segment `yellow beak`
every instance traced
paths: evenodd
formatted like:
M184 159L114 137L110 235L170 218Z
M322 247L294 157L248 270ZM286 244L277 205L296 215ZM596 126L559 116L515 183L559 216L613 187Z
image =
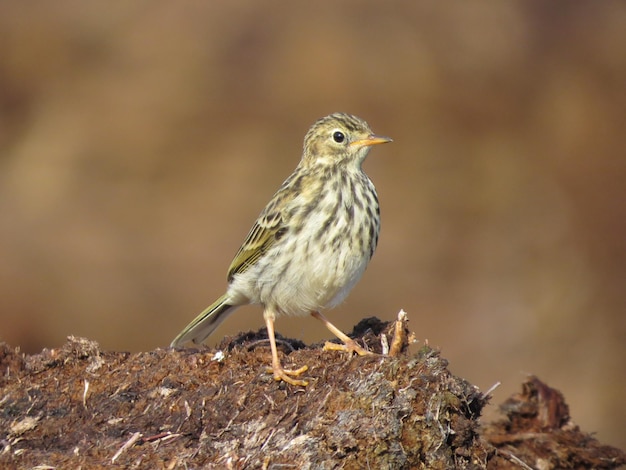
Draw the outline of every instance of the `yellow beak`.
M366 138L354 141L350 143L350 146L368 146L386 143L394 141L388 137L373 135L371 135Z

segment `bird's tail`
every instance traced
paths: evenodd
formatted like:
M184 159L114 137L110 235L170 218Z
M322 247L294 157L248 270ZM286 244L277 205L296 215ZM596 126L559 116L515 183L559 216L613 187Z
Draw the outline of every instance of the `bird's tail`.
M176 347L192 339L194 343L201 343L211 334L226 317L235 310L236 306L230 305L226 302L227 298L226 293L203 311L190 323L182 331L171 343L169 347Z

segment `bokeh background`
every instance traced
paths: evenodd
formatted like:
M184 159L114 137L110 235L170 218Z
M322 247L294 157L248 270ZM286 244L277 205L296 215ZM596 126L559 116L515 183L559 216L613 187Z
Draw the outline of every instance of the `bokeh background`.
M566 394L574 421L606 442L626 448L626 36L626 3L619 1L340 2L70 2L0 2L0 339L29 353L60 345L70 333L97 340L104 349L143 351L165 346L202 309L224 291L227 267L257 214L298 162L303 136L314 119L338 110L363 116L377 133L393 136L394 144L375 148L364 166L379 190L383 222L379 248L363 279L346 302L328 315L343 330L372 314L389 321L404 308L419 339L441 348L453 371L485 389L500 380L493 402L501 403L531 372ZM314 343L330 335L309 317L278 320L278 331ZM263 325L259 307L246 307L229 319L210 340Z

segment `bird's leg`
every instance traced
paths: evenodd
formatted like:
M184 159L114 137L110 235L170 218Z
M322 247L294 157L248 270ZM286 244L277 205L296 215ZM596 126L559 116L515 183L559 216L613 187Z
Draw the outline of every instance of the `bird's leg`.
M275 337L274 326L275 314L272 309L266 308L264 311L264 317L270 342L272 357L272 366L271 370L274 376L274 379L278 381L282 380L292 385L301 386L305 386L309 383L305 380L300 380L292 378L291 376L298 376L307 370L308 366L304 366L295 370L284 369L281 365L278 357Z
M326 342L323 349L326 350L337 350L350 352L354 352L361 356L371 354L371 352L363 348L336 327L323 315L319 312L313 311L311 315L322 322L328 329L344 343L344 345L334 344L336 343Z

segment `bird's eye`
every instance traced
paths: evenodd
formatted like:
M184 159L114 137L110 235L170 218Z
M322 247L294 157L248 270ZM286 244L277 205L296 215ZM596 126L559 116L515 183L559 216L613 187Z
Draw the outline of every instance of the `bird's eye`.
M338 143L342 143L345 139L345 134L340 131L335 131L332 136L334 141Z

